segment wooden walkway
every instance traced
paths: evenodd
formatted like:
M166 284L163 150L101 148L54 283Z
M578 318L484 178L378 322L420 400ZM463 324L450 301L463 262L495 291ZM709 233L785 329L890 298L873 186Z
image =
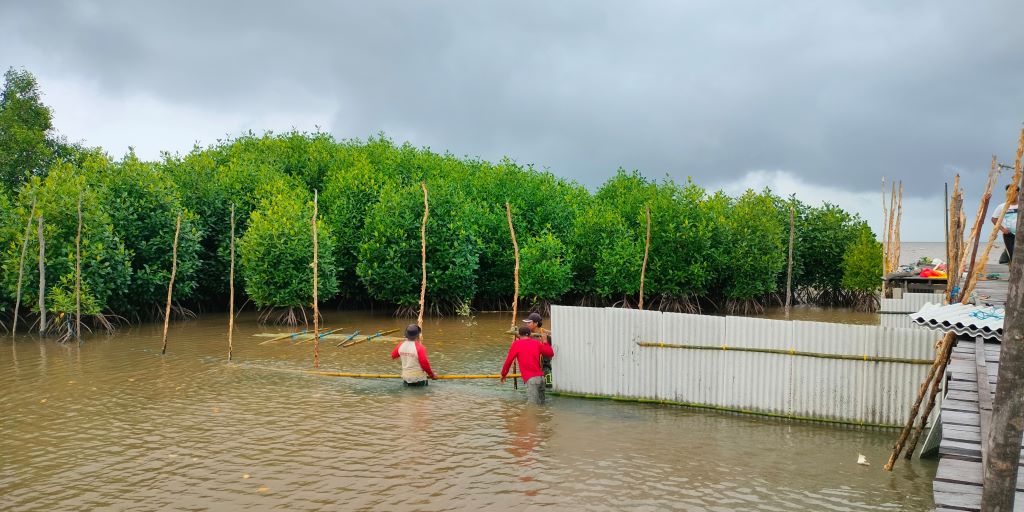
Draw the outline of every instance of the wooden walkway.
M947 371L947 392L941 407L942 436L939 448L940 461L933 485L933 494L937 510L960 510L971 511L980 510L983 461L985 457L984 450L991 422L992 407L998 371L1000 344L960 340L954 349ZM1024 470L1018 480L1016 508L1024 511Z

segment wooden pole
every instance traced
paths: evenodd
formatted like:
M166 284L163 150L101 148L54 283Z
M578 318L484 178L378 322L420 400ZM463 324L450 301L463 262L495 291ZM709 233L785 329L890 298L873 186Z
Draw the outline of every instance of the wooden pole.
M427 275L426 262L426 225L429 214L428 191L425 182L421 182L421 187L423 191L424 199L424 211L421 229L421 261L422 265L421 290L419 302L419 310L417 322L418 326L422 327L424 315L425 303L425 296Z
M987 209L991 196L991 192L998 175L998 170L996 156L993 154L989 179L980 204L972 231L973 237L971 241L972 249L970 260L969 268L964 286L961 290L960 299L961 303L966 303L970 293L973 289L976 282L975 267L977 263L977 251L980 240L980 231L983 224Z
M1024 284L1022 280L1024 276L1024 244L1017 243L1014 248L1010 264L1009 290L1005 307L1004 334L999 361L998 376L991 421L991 428L984 471L981 510L996 511L1013 511L1024 422L1020 421L1024 414L1024 326ZM1024 146L1024 132L1022 132L1022 146ZM975 350L983 350L980 344ZM1018 231L1021 224L1018 218ZM1018 210L1020 201L1018 196Z
M514 255L514 292L512 304L512 311L511 330L515 331L516 327L518 312L519 284L520 257L518 244L512 220L511 213L510 204L506 201L506 214L512 242Z
M313 253L312 266L313 271L312 294L313 320L314 326L313 339L314 359L313 364L314 368L319 368L319 323L318 300L318 237L317 228L318 206L318 192L314 189L314 203L313 207L312 228Z
M511 216L510 204L506 201L506 211L509 228L513 246L515 262L514 271L514 294L512 306L512 316L510 329L513 331L513 341L518 337L516 328L518 313L519 283L520 258L519 249L517 241ZM513 376L513 383L514 389L518 390L518 378ZM518 368L517 361L513 361L513 373L518 373Z
M649 204L646 208L646 237L644 255L642 265L640 282L638 310L644 310L644 294L645 276L648 260L651 237L651 214Z
M882 271L883 278L889 271L887 263L888 259L888 229L887 231L888 217L889 213L886 207L885 194L885 178L882 177L881 195L882 203L882 210L883 216L881 229L886 231L881 234L883 248ZM881 293L881 297L884 298L887 296L887 283L884 279L883 281Z
M16 300L14 310L14 315L12 329L11 333L13 337L16 333L22 289L22 284L24 273L24 264L27 253L28 241L31 231L32 221L35 214L35 209L36 201L34 197L27 221L22 243L22 248L19 263L19 270L16 293Z
M946 346L946 350L941 356L941 360L940 365L931 381L931 390L929 394L929 401L924 411L920 416L920 420L909 441L905 455L905 459L910 460L912 457L931 412L934 407L938 393L941 387L942 380L945 374L945 370L948 363L953 344L951 343Z
M167 342L167 336L170 316L171 314L172 292L176 273L176 266L177 262L176 257L182 215L179 211L176 222L176 227L172 249L172 267L169 281L163 331L163 338L161 355L166 354Z
M952 344L955 337L954 333L948 332L943 337L939 347L939 352L930 368L926 377L920 385L916 400L912 406L909 418L898 437L888 460L883 469L887 471L891 471L896 459L902 451L906 440L912 429L924 396L938 369L941 364L941 355L947 351Z
M794 219L795 213L794 208L791 204L789 214L790 234L789 238L788 255L787 282L786 289L785 312L785 318L790 319L792 292L793 253L795 233L795 224Z
M38 234L39 256L38 260L39 274L39 294L38 301L40 314L39 329L39 334L44 336L47 324L45 302L45 294L46 290L45 281L45 257L44 220L42 214L37 217L38 223Z
M949 199L948 182L944 182L944 208L945 248L945 252L947 267L947 276L950 269L951 260L949 242L950 244L949 231L949 216L950 212L949 203ZM953 278L951 276L947 278L947 282Z
M80 330L81 320L81 244L82 222L82 211L81 207L82 199L82 192L80 191L77 204L77 210L78 222L76 238L76 254L75 277L75 293L76 307L74 332L77 342L81 344Z
M230 258L229 283L229 320L228 343L228 361L232 361L233 343L234 317L235 317L234 304L235 293L234 284L235 248L235 207L232 203L231 208L230 225L231 223Z

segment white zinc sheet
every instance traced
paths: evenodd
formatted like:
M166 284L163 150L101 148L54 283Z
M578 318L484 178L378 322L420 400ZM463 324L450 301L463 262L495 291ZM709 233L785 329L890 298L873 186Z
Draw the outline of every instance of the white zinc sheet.
M557 359L552 368L555 390L572 393L659 400L794 417L871 424L898 425L904 421L917 388L927 371L928 365L866 360L875 357L932 360L935 336L924 330L886 327L665 313L613 308L602 309L555 306L551 309ZM735 350L739 347L849 356L854 360ZM642 347L639 342L685 345L690 348Z
M944 299L944 295L937 293L906 293L899 299L895 299L881 298L879 313L912 313L918 311L924 304L933 303L942 304Z
M990 339L1002 340L1005 314L1005 309L989 306L981 306L966 304L939 305L935 304L926 304L917 312L905 317L914 324L946 332L952 331L960 335L965 335L975 338L979 336Z

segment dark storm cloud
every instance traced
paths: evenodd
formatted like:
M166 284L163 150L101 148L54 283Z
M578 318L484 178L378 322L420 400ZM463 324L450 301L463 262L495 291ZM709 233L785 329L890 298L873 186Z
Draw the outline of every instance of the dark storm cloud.
M638 168L651 176L693 176L703 184L723 183L756 169L788 170L806 181L854 190L876 189L880 176L900 176L909 183L937 180L936 190L907 187L910 194L933 194L954 169L983 170L992 151L1009 161L1024 112L1023 2L705 2L677 3L518 2L284 3L126 2L8 3L0 9L0 63L38 67L94 83L113 96L143 92L173 103L215 111L283 110L330 101L338 110L323 113L323 123L338 137L363 137L383 130L395 139L495 160L504 154L595 186L619 167Z

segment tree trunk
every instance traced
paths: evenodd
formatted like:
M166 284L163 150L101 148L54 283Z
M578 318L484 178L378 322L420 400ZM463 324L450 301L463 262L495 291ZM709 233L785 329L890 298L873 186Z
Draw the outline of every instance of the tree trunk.
M1024 255L1024 244L1015 244L1010 266L1009 290L1005 308L1004 329L998 372L998 377L991 422L991 430L988 444L986 468L983 472L983 488L981 509L988 511L1013 511L1024 421L1024 309L1024 285L1022 281L1022 259ZM1018 218L1017 229L1019 233L1021 222ZM1024 146L1024 133L1022 133L1022 146ZM983 350L980 344L975 350ZM1018 200L1018 209L1020 205L1020 196Z

